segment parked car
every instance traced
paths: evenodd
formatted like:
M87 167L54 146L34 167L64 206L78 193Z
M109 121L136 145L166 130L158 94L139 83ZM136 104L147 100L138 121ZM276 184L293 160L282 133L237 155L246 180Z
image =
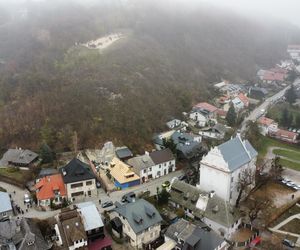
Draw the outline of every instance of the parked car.
M248 246L251 248L256 246L260 244L261 242L261 238L258 236L252 240L249 244Z
M282 242L283 245L293 248L295 247L295 243L287 239L284 239Z
M182 175L178 177L178 180L182 181L187 179L187 176L186 175Z
M297 191L300 190L300 185L294 184L295 185L291 186L293 189Z
M169 181L165 181L162 185L163 188L168 188L170 186L170 182Z
M113 202L111 201L105 201L107 202L102 203L101 207L103 208L107 208L108 207L113 206Z
M32 203L31 202L31 198L29 194L27 193L25 193L24 196L24 204Z
M131 202L133 198L134 199L136 196L137 195L133 192L130 192L122 196L121 201L122 202Z

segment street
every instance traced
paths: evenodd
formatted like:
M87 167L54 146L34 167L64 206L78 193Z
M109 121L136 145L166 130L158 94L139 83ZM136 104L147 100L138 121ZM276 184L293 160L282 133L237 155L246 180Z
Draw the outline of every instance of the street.
M106 208L102 208L101 205L105 201L121 202L121 199L123 195L129 192L135 192L136 195L143 191L150 191L151 195L155 195L157 191L157 187L161 188L162 183L166 181L171 181L174 177L178 177L184 173L180 170L181 171L176 171L169 174L156 179L154 179L146 183L122 190L112 192L109 194L105 193L103 189L101 188L98 189L98 195L95 197L86 197L82 200L77 202L78 203L88 201L92 201L97 207L100 213L104 213L104 210L108 211L114 208L113 206ZM18 217L37 218L41 219L45 219L57 215L61 210L45 211L41 211L36 209L36 207L28 208L23 204L24 198L24 194L29 193L28 190L24 190L10 184L5 183L0 181L0 186L7 190L7 191L11 196L12 200L16 202L24 212L24 214L19 214ZM98 203L101 199L101 204ZM77 204L72 202L71 207L73 204ZM25 211L28 209L28 212Z
M250 121L255 121L262 115L262 111L263 109L265 113L269 107L274 103L284 96L285 92L291 87L289 86L286 87L274 95L268 98L260 105L253 110L247 118L245 118L241 126L241 131L240 129L241 134L244 134L246 130L247 123ZM300 85L300 79L298 78L293 82L294 86L296 86Z

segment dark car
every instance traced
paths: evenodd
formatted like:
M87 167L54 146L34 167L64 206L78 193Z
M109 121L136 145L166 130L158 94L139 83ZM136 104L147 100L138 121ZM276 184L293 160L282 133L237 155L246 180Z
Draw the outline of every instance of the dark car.
M106 208L112 206L113 206L113 202L111 201L108 201L104 202L101 206L102 208Z
M187 179L187 176L186 175L182 175L178 177L178 180L182 181Z
M130 192L122 196L121 201L122 202L131 202L133 198L134 199L136 196L137 195L133 192Z
M282 242L283 245L293 248L295 247L295 243L287 239L284 239Z

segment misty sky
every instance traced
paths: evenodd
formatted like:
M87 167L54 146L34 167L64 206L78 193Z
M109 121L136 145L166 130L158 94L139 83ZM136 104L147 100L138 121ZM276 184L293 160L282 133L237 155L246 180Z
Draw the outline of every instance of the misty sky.
M246 14L252 16L258 15L261 17L267 15L273 18L284 19L300 27L300 0L200 0L200 1L209 3L214 5L221 6L221 5L236 11L242 14ZM199 2L196 0L195 1Z

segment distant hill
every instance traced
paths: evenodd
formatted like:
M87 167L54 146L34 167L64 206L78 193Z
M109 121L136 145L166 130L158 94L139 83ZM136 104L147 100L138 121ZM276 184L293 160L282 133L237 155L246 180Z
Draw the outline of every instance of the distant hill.
M0 66L0 144L1 148L15 145L36 148L44 141L58 151L71 149L75 132L78 137L80 147L94 147L109 139L139 149L149 144L153 133L164 129L164 122L173 116L180 116L182 112L189 110L193 102L211 99L214 94L209 83L219 81L222 77L234 80L252 80L257 69L262 66L269 67L286 56L285 51L288 43L298 41L299 30L285 24L267 25L248 20L231 13L205 7L194 10L172 10L165 8L160 9L153 5L141 5L137 3L128 7L115 1L113 5L106 4L101 6L84 7L68 2L59 4L51 1L43 4L31 2L26 8L26 16L20 16L4 26L0 26L0 57L7 63ZM76 46L75 43L88 41L115 32L122 32L127 36L101 52Z

